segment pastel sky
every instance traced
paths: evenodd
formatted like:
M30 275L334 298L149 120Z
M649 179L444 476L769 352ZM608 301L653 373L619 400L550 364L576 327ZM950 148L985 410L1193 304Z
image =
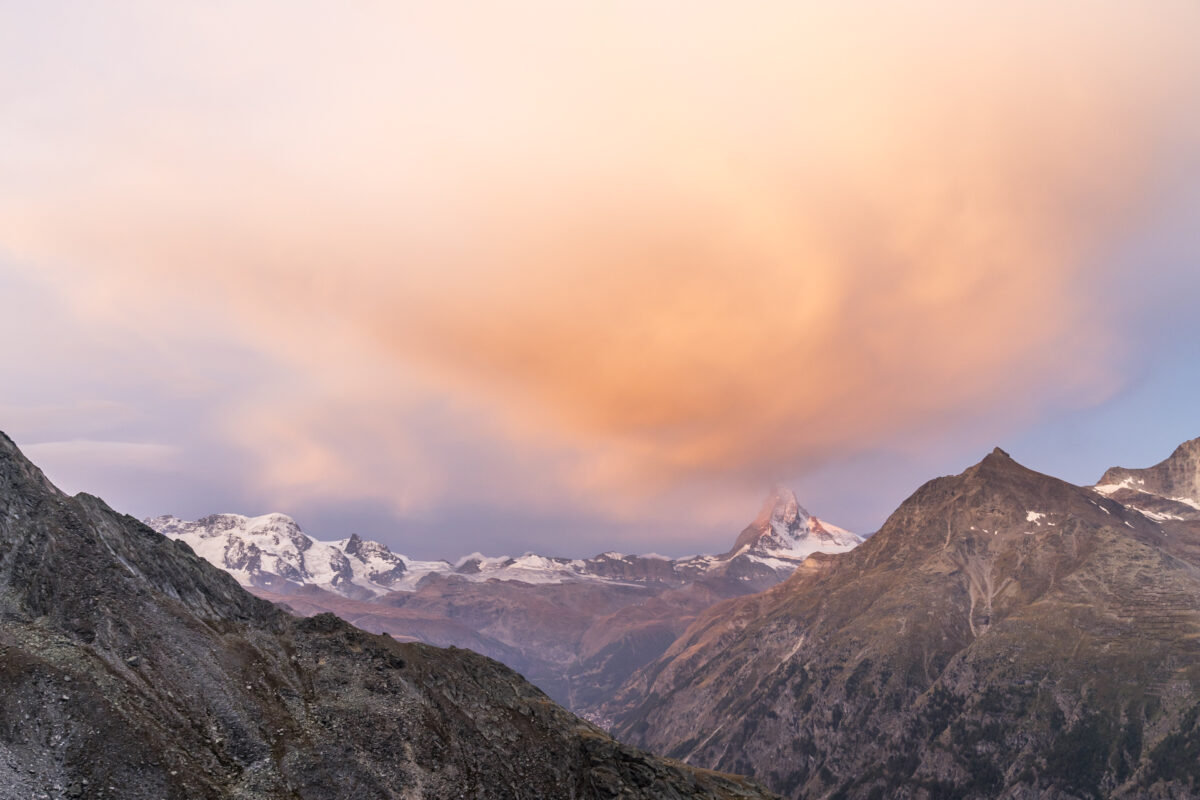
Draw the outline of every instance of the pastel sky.
M1029 466L1090 483L1109 465L1148 466L1200 431L1200 4L1193 1L1113 2L603 2L6 2L0 6L0 424L65 490L93 492L133 515L288 512L319 539L360 532L417 557L527 551L581 556L608 549L676 554L727 548L773 482L791 486L814 514L867 533L926 478L960 470L998 443Z

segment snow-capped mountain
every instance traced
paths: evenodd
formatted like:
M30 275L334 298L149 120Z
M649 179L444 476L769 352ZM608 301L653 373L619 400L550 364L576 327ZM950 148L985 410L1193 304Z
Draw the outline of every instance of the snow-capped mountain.
M1151 467L1138 469L1115 467L1108 469L1093 490L1137 510L1151 519L1160 522L1168 521L1200 520L1200 438L1185 441L1165 460Z
M356 535L334 542L318 541L304 533L292 518L279 512L255 517L232 514L215 514L190 522L168 515L145 520L146 524L168 537L186 542L198 555L234 576L241 584L285 593L289 587L314 586L351 598L364 599L402 588L409 571L409 560L393 553L382 543L363 540Z
M777 486L765 502L758 516L739 536L727 557L731 558L744 554L768 565L786 568L795 566L815 552L836 553L849 551L862 542L863 537L813 516L799 503L793 491Z
M277 512L255 517L220 513L189 522L167 514L145 520L147 525L168 537L186 542L197 554L233 575L242 585L287 595L308 586L360 601L398 591L413 591L431 576L444 576L468 582L517 581L534 585L586 581L646 583L681 585L715 574L743 582L774 583L786 576L812 552L846 552L862 541L857 535L812 516L799 505L793 493L779 488L769 496L757 520L740 535L733 549L722 555L703 555L674 560L655 555L628 555L611 551L583 560L529 554L491 557L476 553L451 561L419 561L391 551L386 545L357 536L325 542L305 534L291 517Z
M588 580L658 580L681 583L684 578L675 574L674 563L665 558L606 553L590 559L553 558L530 553L515 557L490 557L474 552L455 561L420 561L392 552L386 545L354 535L334 541L319 541L305 534L291 517L277 512L255 517L227 513L211 515L191 522L169 515L146 519L147 525L170 538L185 541L197 554L231 574L243 585L285 594L309 585L352 599L367 599L396 591L412 591L429 576L444 575L470 582L494 580L541 584Z
M439 645L469 648L511 665L555 698L580 713L589 713L636 670L656 658L707 608L720 601L771 588L789 576L808 553L848 550L859 538L807 514L790 493L772 492L762 513L728 553L681 558L608 552L586 559L553 558L531 553L515 557L471 554L455 560L419 561L391 551L386 545L355 536L326 542L311 538L286 514L255 517L219 513L190 523L169 515L145 520L152 529L185 543L206 560L228 572L253 593L303 616L331 612L365 630Z

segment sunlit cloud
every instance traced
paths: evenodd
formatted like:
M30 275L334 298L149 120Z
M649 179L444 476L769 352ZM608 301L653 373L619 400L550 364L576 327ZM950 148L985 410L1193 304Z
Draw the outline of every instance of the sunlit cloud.
M715 513L714 486L736 494L881 445L906 447L937 431L989 436L1057 404L1094 405L1122 386L1122 332L1093 288L1099 255L1151 213L1179 163L1196 164L1200 75L1193 40L1200 8L1168 1L1151 14L1131 4L838 4L759 3L733 12L724 4L623 3L583 6L528 2L497 11L448 5L337 13L322 4L197 13L176 22L150 6L129 11L168 40L108 30L125 55L106 83L111 107L84 102L92 85L75 72L99 56L84 43L66 68L33 58L40 82L87 125L58 124L45 97L22 91L23 130L6 160L23 168L0 196L0 246L50 275L81 318L163 336L228 336L276 365L277 374L255 386L232 386L211 420L214 432L250 456L246 479L280 502L317 496L385 500L401 513L442 503L469 483L490 502L539 508L580 505L618 515L652 514L670 496L699 518Z

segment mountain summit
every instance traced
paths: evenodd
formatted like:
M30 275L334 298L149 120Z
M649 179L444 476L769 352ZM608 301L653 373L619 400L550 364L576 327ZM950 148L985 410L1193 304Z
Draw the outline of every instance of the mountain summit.
M68 497L59 491L0 433L0 798L283 800L442 798L764 798L769 795L746 781L658 759L617 742L559 707L508 668L474 653L399 642L365 633L326 613L302 621L251 595L181 542L173 541L87 495ZM289 525L276 519L278 534L287 537Z
M1200 437L1183 443L1166 459L1151 467L1140 469L1114 467L1107 470L1095 488L1099 492L1140 509L1157 520L1183 519L1200 520Z
M325 542L311 537L288 515L276 512L258 516L222 513L187 522L169 514L146 519L145 524L172 539L181 540L209 562L233 575L242 585L275 597L302 593L313 599L313 588L354 600L372 600L394 592L411 592L441 576L469 582L510 581L533 584L630 582L679 586L708 578L725 577L743 584L745 589L759 590L786 578L805 558L815 552L835 553L848 551L863 541L860 536L808 514L791 491L781 487L772 490L757 518L738 537L732 549L721 555L705 555L676 559L609 552L588 558L566 558L530 554L488 557L477 552L456 560L420 561L392 552L386 545L357 536Z
M876 534L845 555L810 559L791 579L768 591L709 608L660 658L629 680L607 709L620 736L693 763L750 773L789 797L1109 798L1195 797L1200 787L1200 549L1200 522L1159 521L1102 493L1029 470L998 449L960 474L928 481L903 503Z
M814 552L836 553L848 551L862 542L860 536L818 519L801 506L793 492L785 487L775 487L765 501L757 517L738 537L726 558L731 558L744 553L758 558L781 560L798 563Z

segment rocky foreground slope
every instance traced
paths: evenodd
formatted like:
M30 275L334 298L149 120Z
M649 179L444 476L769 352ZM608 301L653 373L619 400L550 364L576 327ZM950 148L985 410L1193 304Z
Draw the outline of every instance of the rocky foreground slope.
M1168 467L1110 473L1096 491L1032 472L998 450L960 475L932 480L910 497L872 538L845 556L814 556L786 582L760 595L731 600L706 611L662 657L636 674L607 708L620 737L694 763L752 774L787 797L798 798L1188 798L1200 794L1200 522L1120 503L1114 485L1124 481L1188 507L1200 442L1190 442Z
M727 553L683 558L606 553L582 560L531 554L515 557L468 556L455 561L418 561L356 536L334 541L316 541L283 513L254 517L218 513L190 523L169 515L148 519L147 524L172 539L182 540L213 564L226 570L252 592L305 615L332 612L363 629L438 645L470 648L508 664L570 709L602 721L596 710L633 671L658 657L701 612L721 600L760 591L786 578L807 556L815 552L847 552L862 541L860 537L809 514L788 489L775 488L758 514Z
M363 632L328 614L301 620L248 593L184 544L171 541L88 495L69 497L60 492L0 433L0 774L0 798L375 798L760 798L770 796L744 780L661 760L619 743L560 708L506 667L470 652L403 643Z

